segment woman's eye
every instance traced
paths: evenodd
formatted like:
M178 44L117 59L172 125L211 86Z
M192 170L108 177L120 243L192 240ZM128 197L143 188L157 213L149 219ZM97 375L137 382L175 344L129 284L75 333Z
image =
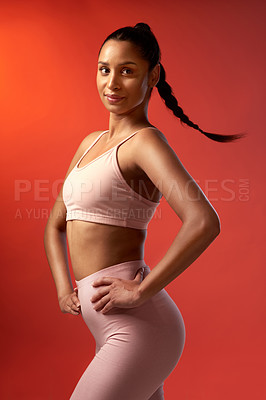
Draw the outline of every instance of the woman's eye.
M105 73L105 71L103 71L108 69L104 67L101 67L100 70L101 72Z
M130 74L133 72L129 69L126 68L124 69L123 70L124 73L126 70L126 75Z

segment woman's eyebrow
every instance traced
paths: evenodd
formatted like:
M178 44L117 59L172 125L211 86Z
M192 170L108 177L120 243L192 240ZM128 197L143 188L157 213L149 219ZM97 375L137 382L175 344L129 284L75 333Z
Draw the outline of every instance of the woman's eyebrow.
M119 66L127 64L132 64L137 65L137 64L131 61L126 61L120 64L118 64ZM109 65L109 63L100 61L97 63L100 64Z

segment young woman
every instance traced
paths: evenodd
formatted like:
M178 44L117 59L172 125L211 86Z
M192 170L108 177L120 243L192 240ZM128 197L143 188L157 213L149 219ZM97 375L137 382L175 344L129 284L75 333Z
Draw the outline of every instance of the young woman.
M63 313L81 314L96 342L95 356L82 375L71 396L70 400L164 400L163 383L180 359L185 344L185 325L180 311L164 288L194 262L218 235L220 231L219 217L207 198L181 163L162 132L150 123L147 116L150 96L155 85L166 104L181 121L203 133L210 139L223 142L239 139L241 135L226 136L204 132L184 114L165 79L158 42L147 24L139 23L133 27L125 27L117 30L107 37L100 49L98 57L97 86L101 100L110 113L108 130L93 132L83 139L68 169L63 186L54 205L45 229L44 240L45 249L57 291L60 308ZM151 270L144 260L144 245L148 224L154 214L163 195L183 224L176 237L163 258ZM77 287L73 290L68 266L66 238L68 242L71 261Z

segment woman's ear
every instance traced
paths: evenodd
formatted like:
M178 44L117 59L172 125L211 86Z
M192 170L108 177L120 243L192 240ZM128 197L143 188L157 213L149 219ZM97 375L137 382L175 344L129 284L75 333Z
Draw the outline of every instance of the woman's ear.
M152 70L150 73L149 82L149 86L154 87L158 82L160 78L160 63L158 63Z

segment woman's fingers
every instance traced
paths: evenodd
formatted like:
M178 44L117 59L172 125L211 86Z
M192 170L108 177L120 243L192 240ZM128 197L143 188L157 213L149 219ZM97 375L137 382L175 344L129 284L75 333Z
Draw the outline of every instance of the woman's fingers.
M107 294L100 299L97 303L93 305L93 309L97 311L99 310L106 305L106 303L110 302L110 296L108 291L108 294Z
M72 297L72 300L74 304L78 307L80 306L80 302L76 294L75 293Z
M77 311L70 306L68 306L69 310L68 312L74 315L78 315L80 312L81 311Z
M121 279L119 278L109 277L105 276L107 277L102 277L97 279L90 284L94 287L104 285L109 285L116 281L120 281Z
M59 299L59 304L60 308L63 313L70 313L74 315L76 315L80 314L80 302L76 294L77 293L71 293L64 296L64 297Z
M67 306L70 308L72 314L76 315L80 313L80 302L76 294L72 294L71 299L70 297L71 301L71 304Z
M133 280L126 280L118 278L106 277L102 277L95 280L92 284L93 287L102 286L102 287L98 289L96 293L91 296L90 300L93 305L93 309L97 311L104 313L108 311L114 307L120 306L125 307L130 307L134 302L135 297L134 292L136 287L143 279L144 268L142 266L137 272Z
M72 303L71 308L72 309L78 311L80 311L80 307L78 306L74 303Z
M97 293L96 293L90 298L91 302L94 302L100 299L100 298L108 293L109 293L110 289L110 287L105 287L103 288L98 290Z

